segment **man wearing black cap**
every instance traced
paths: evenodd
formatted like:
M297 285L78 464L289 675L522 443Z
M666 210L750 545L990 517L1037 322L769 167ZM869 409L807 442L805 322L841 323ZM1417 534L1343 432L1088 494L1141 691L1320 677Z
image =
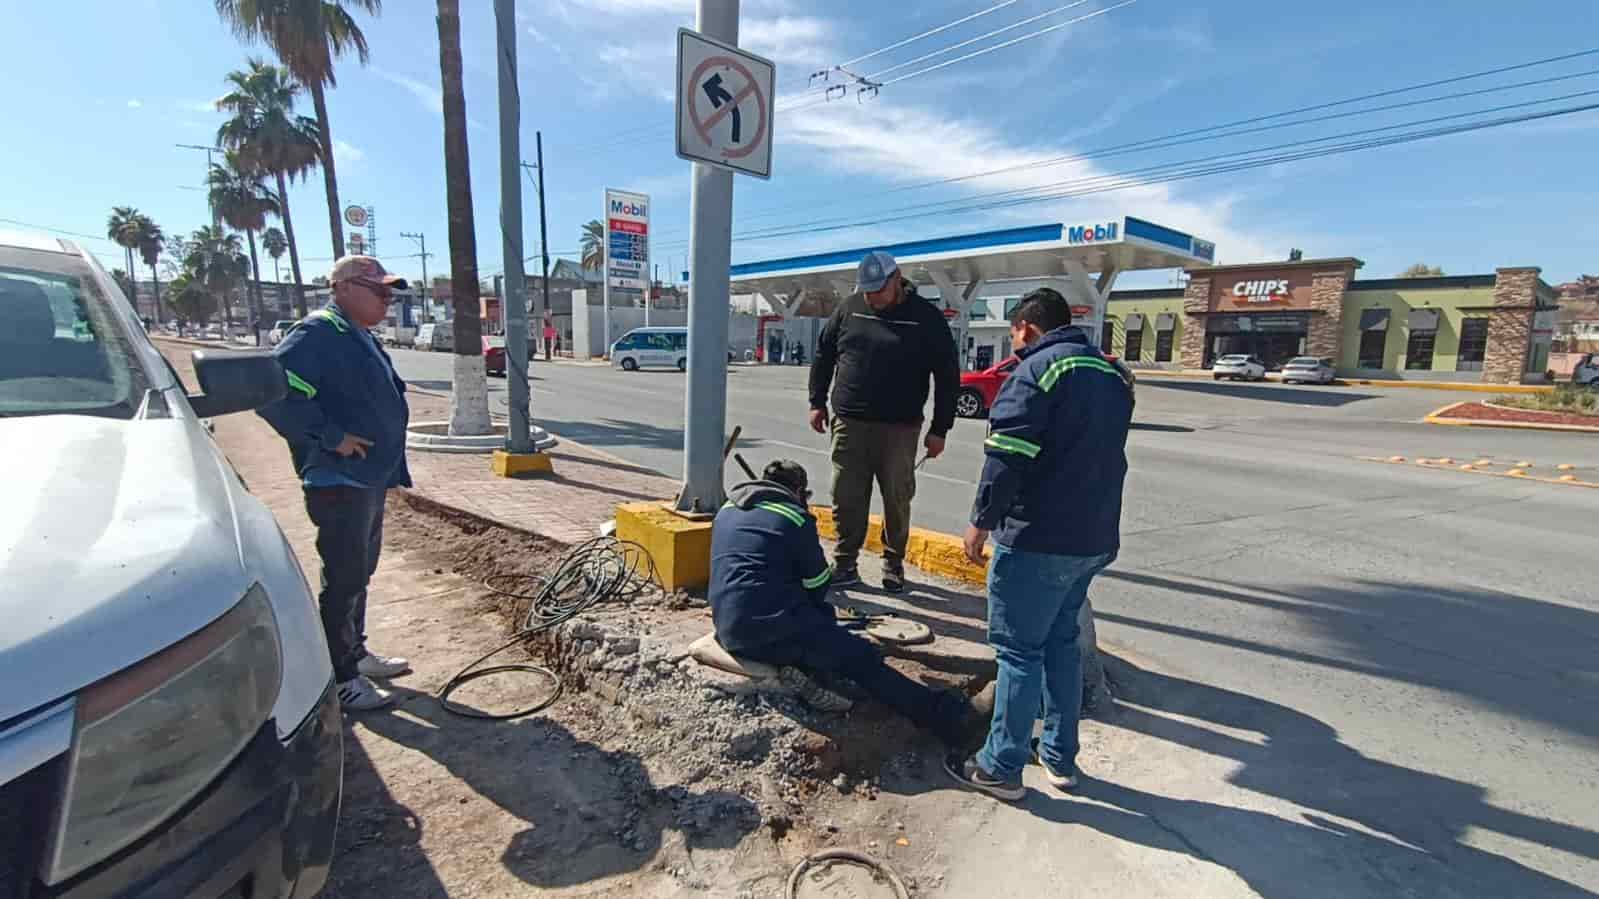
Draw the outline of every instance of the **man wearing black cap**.
M916 455L931 378L933 382L934 410L923 444L928 459L942 454L946 435L953 424L960 376L954 339L941 312L918 295L914 286L904 279L892 255L874 250L858 266L856 293L841 302L821 332L810 376L810 426L820 434L832 430L833 500L839 538L835 556L835 586L859 583L856 562L866 536L873 480L881 492L884 511L884 589L894 593L904 589L904 558L909 535L911 501L915 492ZM828 413L831 387L832 418Z
M872 696L955 748L963 742L977 711L958 694L933 691L887 666L872 643L840 626L826 600L832 573L826 562L809 505L808 475L798 463L784 460L768 464L760 480L735 485L713 524L709 598L718 643L729 653L756 661L847 677Z

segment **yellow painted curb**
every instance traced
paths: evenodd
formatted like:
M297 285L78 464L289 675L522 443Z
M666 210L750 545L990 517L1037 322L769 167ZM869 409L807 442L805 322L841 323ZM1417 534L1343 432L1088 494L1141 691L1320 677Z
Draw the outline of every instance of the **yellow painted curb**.
M986 585L987 567L974 564L965 556L963 538L912 526L907 544L906 562L924 571L940 576L980 586ZM817 520L819 533L827 539L837 539L837 530L831 507L811 506L811 512ZM882 516L872 515L869 519L866 550L876 553L882 553Z

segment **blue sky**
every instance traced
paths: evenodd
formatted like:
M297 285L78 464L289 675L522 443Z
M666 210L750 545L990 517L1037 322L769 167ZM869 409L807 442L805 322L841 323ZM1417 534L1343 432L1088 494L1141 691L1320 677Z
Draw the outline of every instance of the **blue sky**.
M774 178L737 180L734 230L878 221L858 228L734 243L735 262L1032 223L1137 215L1213 239L1224 263L1283 258L1292 246L1312 256L1355 255L1366 261L1363 277L1386 277L1419 260L1465 275L1508 265L1540 265L1551 283L1598 270L1599 111L1401 146L1005 209L938 213L885 223L915 204L1113 174L1165 163L1598 89L1599 55L1366 103L1398 102L1560 75L1579 76L1553 83L1310 125L1276 127L1228 139L1005 173L935 188L901 189L930 180L990 171L1599 46L1599 5L1589 0L1533 0L1515 7L1475 0L1311 4L1237 0L1203 4L1147 0L1023 43L887 87L874 99L807 104L806 75L993 5L996 0L933 0L911 4L744 0L741 44L775 59L788 111L778 113ZM203 154L172 145L210 142L220 118L210 107L228 73L252 53L217 22L206 0L40 4L6 0L0 5L11 39L0 63L9 109L0 218L98 235L112 205L135 205L173 232L204 224ZM673 155L671 88L677 26L692 24L694 0L539 0L519 8L524 157L532 160L534 130L545 133L551 250L576 251L580 222L600 216L605 186L644 191L653 197L655 256L664 273L684 267L690 167ZM437 45L432 3L390 0L382 17L364 22L373 49L370 67L346 60L329 100L343 200L375 205L380 255L402 274L421 269L401 231L427 233L431 274L448 268ZM466 0L463 33L479 260L485 275L500 269L493 15L489 0ZM1065 0L1018 0L1002 9L859 65L867 75L1063 5ZM290 191L306 278L327 271L330 252L320 175ZM966 52L1113 4L1094 0L962 51ZM526 252L537 247L536 200L528 190ZM121 250L103 241L86 241L107 263L121 265ZM947 54L896 70L901 75L953 57ZM1166 284L1169 276L1147 275L1123 285ZM1599 102L1599 94L1535 108Z

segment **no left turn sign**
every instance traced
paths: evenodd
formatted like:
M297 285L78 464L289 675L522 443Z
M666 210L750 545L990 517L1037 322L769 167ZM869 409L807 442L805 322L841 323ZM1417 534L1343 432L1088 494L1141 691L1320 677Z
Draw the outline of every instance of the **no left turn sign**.
M679 29L677 89L677 155L683 158L767 179L771 173L775 65L769 60L707 38L687 28Z

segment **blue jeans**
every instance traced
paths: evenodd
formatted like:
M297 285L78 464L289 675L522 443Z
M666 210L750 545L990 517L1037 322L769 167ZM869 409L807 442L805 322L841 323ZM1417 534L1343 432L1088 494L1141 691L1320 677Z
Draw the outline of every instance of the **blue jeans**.
M989 641L994 648L999 669L993 720L987 742L978 755L978 763L989 773L1008 780L1017 777L1031 757L1030 745L1033 725L1042 704L1044 727L1040 744L1040 757L1058 772L1073 772L1079 747L1078 730L1082 696L1082 677L1078 617L1092 579L1114 560L1114 554L1084 557L1025 552L996 545L988 573Z

